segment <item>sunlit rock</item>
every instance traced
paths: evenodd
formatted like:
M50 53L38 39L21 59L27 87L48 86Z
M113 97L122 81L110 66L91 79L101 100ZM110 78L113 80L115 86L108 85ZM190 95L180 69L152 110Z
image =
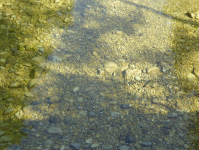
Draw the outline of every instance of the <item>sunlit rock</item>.
M194 74L190 73L188 73L187 76L188 81L197 81L198 79Z
M106 72L111 73L113 73L117 68L117 64L115 62L109 61L110 62L106 62L104 65L104 68Z
M79 91L80 89L78 86L74 88L73 91L75 93Z
M160 73L160 69L157 67L154 66L152 67L147 68L147 73L150 74L159 74Z
M32 62L34 65L38 65L45 62L46 58L45 60L45 57L41 56L36 56L38 57L34 57L32 58Z
M18 88L20 86L20 82L16 82L18 81L11 83L9 86L9 88Z
M15 116L19 119L21 119L23 115L24 114L22 110L20 109L16 114L15 112Z
M129 69L125 70L125 77L131 77L133 75L141 74L141 70L135 69Z

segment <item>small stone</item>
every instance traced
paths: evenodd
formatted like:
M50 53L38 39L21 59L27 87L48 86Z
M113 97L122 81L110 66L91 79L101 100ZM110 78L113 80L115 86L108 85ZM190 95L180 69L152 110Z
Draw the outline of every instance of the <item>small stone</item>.
M28 97L33 97L34 95L33 96L32 92L25 92L24 95Z
M93 143L91 146L91 148L94 148L99 147L99 143Z
M50 116L49 118L49 122L52 123L57 123L58 121L57 117L55 116Z
M20 109L16 114L15 112L15 116L19 119L21 119L23 115L24 114L22 110Z
M75 93L79 91L80 89L78 86L74 88L73 91Z
M29 87L27 88L32 88L35 84L35 80L34 79L30 79L27 85Z
M13 5L13 3L4 3L4 6L9 6Z
M125 74L124 72L125 77L131 77L132 75L136 75L141 74L141 70L135 69L129 69L125 70Z
M44 146L46 148L50 148L53 144L54 143L53 140L49 139L47 139L46 141L45 139Z
M155 67L151 67L147 68L147 73L151 75L154 74L152 75L156 74L159 74L160 73L160 69L159 68L154 66Z
M0 136L1 136L7 133L4 132L6 131L1 130L0 131Z
M154 98L153 100L152 98L152 103L157 104L159 103L158 99Z
M15 110L12 108L8 108L4 111L4 115L10 114Z
M47 129L47 131L49 134L62 135L63 133L62 129L58 127L51 127Z
M128 143L135 143L136 142L135 139L132 134L128 133L125 137L125 142Z
M103 148L103 150L112 150L113 148L113 146L111 145L105 145Z
M55 103L59 102L59 97L57 96L52 96L50 99L50 103Z
M91 144L93 140L92 138L88 138L88 140L87 138L85 142L89 144Z
M38 57L33 57L32 60L33 65L38 65L45 62L46 58L45 60L45 57L41 56L36 56Z
M14 82L10 84L9 87L10 88L18 88L20 86L20 82Z
M4 135L0 137L0 143L5 143L10 142L14 140L14 136L10 135Z
M120 107L123 108L131 108L132 106L132 104L121 104Z
M5 100L7 101L5 102L11 102L15 99L11 98L9 98Z
M35 70L34 75L34 77L40 77L43 70L42 68L38 67L37 67L33 70Z
M68 117L64 118L64 121L63 119L64 124L68 124L72 119L71 118L67 116Z
M190 73L188 73L187 76L188 81L190 81L194 82L198 81L198 79L194 74Z
M115 62L109 61L110 62L106 62L104 65L104 68L106 72L111 73L113 73L117 68L117 64Z
M81 146L81 144L77 142L74 142L69 145L76 150L79 150Z
M140 144L142 145L141 146L145 147L149 147L153 144L150 142L144 142Z
M28 106L24 106L23 109L24 115L30 115L31 110L32 112L33 107L30 105L26 105Z
M174 112L173 112L169 114L168 117L169 118L174 118L178 116L178 114Z
M123 145L119 147L119 150L129 150L130 148L130 146L124 145Z

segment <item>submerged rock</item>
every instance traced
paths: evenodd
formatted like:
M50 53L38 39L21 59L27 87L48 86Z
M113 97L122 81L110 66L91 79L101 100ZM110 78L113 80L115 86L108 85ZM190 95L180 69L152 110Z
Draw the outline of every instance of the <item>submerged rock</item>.
M104 66L105 71L109 73L113 73L117 68L117 64L115 62L109 61L105 63Z

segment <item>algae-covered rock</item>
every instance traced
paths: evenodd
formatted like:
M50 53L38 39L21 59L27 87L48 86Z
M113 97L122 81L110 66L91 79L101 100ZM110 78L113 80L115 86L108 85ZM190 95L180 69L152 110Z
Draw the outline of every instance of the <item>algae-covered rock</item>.
M0 143L4 143L13 141L14 140L14 136L12 135L4 135L0 137Z
M30 79L32 80L29 80L28 85L27 83L28 88L32 88L35 84L35 80L34 79Z
M16 82L18 81L11 83L9 86L9 88L18 88L20 86L20 82Z

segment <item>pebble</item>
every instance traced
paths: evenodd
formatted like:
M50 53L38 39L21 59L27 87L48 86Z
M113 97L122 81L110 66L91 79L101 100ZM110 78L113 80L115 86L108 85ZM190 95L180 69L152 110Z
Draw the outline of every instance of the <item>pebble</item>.
M99 147L99 143L93 143L91 146L91 148L94 148Z
M5 132L5 131L0 130L0 136L7 134Z
M68 124L72 119L71 118L67 116L68 117L64 118L64 121L63 119L64 124Z
M58 127L51 127L47 129L47 131L49 134L62 135L63 133L62 129Z
M147 68L147 73L150 74L156 74L160 73L160 69L159 68L154 66L155 67L151 67Z
M178 116L178 114L174 112L173 112L169 114L168 113L168 118L174 118Z
M79 91L80 90L79 86L78 86L74 88L73 91L75 93Z
M50 148L53 144L54 143L53 140L49 139L48 139L44 141L44 147L46 148Z
M85 142L89 144L91 144L93 140L92 138L88 138L88 140L87 138Z
M16 114L15 112L15 116L19 119L21 119L23 115L24 114L22 110L20 109Z
M34 79L30 79L27 85L29 87L27 88L32 88L35 84L35 80Z
M57 123L58 121L57 116L50 116L49 118L49 122L52 123Z
M132 134L128 133L125 137L125 142L128 143L135 143L136 142L134 136Z
M0 137L0 143L5 143L10 142L14 140L14 136L10 135L4 135Z
M79 150L81 146L81 144L77 142L74 142L69 145L76 150Z
M194 74L190 73L188 73L187 76L188 81L194 82L198 81L198 79Z
M103 150L112 150L113 148L113 146L111 145L105 145L103 148Z
M121 104L120 107L123 108L131 108L132 106L132 104Z
M9 88L18 88L20 86L20 82L16 82L18 81L11 83L9 86Z
M40 77L43 70L42 68L38 67L37 67L33 70L35 70L34 75L34 77Z
M29 113L31 112L33 108L32 105L26 105L28 106L24 106L23 109L24 115L31 115Z
M152 98L152 103L157 104L159 103L158 99L154 98L153 100Z
M119 150L129 150L130 148L130 146L124 145L123 145L119 147Z
M57 96L52 96L50 99L50 103L55 103L59 102L59 97Z
M125 77L127 77L127 78L132 76L133 75L141 74L141 70L135 69L129 69L125 70L125 74L124 72Z
M44 62L45 62L46 58L45 60L45 57L41 56L36 56L38 57L33 57L32 60L32 64L34 65L38 65Z
M113 73L117 68L117 64L115 62L109 61L105 63L104 66L104 70L109 73Z
M145 147L149 147L153 144L150 142L144 142L140 144L142 145L141 146Z
M4 111L4 115L10 114L15 110L12 108L8 108Z

